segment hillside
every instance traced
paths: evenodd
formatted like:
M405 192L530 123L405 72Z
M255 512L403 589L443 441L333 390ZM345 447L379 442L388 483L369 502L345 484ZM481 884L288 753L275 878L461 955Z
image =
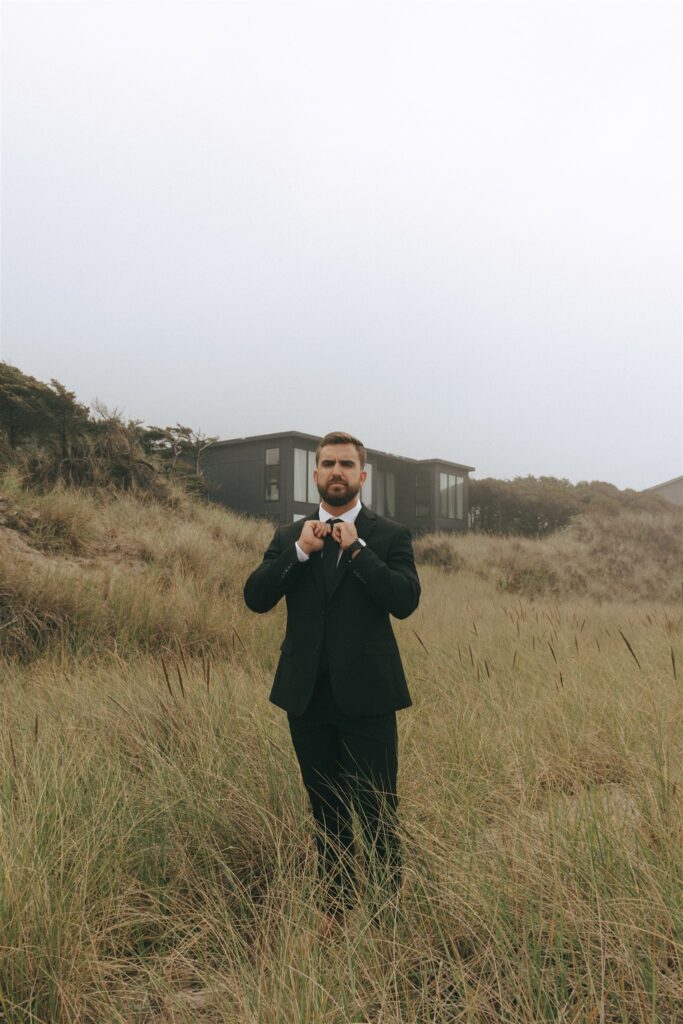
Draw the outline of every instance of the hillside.
M0 651L28 658L57 643L71 650L91 653L115 647L119 652L162 649L173 638L197 653L233 649L238 631L254 627L242 604L241 589L245 576L260 558L272 527L197 500L180 489L169 489L164 500L103 491L56 488L43 494L20 488L18 476L10 471L0 480ZM436 572L441 586L456 599L472 583L489 587L492 595L504 593L532 598L671 602L680 601L683 576L683 512L675 507L665 513L627 512L579 516L563 531L542 540L465 535L430 535L416 541L416 555L423 571Z
M491 583L498 591L534 598L568 599L585 597L598 602L622 601L627 602L650 601L666 603L680 602L683 595L683 509L672 505L657 511L634 510L592 511L575 516L566 528L539 540L516 537L499 537L472 533L465 536L439 534L420 538L416 543L416 555L422 562L440 567L448 573L459 572L472 574Z
M683 1020L683 858L683 744L679 513L582 518L543 542L480 536L422 537L416 545L424 593L416 614L395 624L414 704L398 716L401 773L399 784L407 885L400 910L382 930L370 924L362 888L359 906L336 945L317 945L317 877L308 810L284 714L267 700L283 625L283 608L258 617L244 607L241 584L267 543L271 527L209 506L172 485L146 498L104 489L27 491L10 472L0 479L0 674L4 714L0 736L1 1020L11 1024L177 1024L199 1020L220 1024L477 1022L481 1023Z

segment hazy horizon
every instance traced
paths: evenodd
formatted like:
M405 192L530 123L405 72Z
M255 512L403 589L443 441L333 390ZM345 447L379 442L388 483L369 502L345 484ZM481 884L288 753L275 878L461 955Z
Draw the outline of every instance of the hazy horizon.
M468 6L422 3L3 3L2 6L2 327L0 357L41 380L58 379L88 405L96 399L148 424L186 423L220 439L291 430L314 434L349 429L372 448L418 458L438 457L474 466L477 478L546 475L644 489L683 473L683 359L681 341L682 99L680 6L673 3L492 3Z

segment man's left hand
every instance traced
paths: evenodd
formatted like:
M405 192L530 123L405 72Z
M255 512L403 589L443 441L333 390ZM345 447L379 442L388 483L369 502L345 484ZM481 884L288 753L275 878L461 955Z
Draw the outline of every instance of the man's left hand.
M342 522L336 524L332 529L332 537L340 546L342 550L346 549L357 539L358 535L355 524L347 522Z

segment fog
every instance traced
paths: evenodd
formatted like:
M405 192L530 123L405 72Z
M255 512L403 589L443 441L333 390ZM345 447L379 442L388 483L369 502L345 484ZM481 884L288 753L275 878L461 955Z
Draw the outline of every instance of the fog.
M56 377L88 404L96 399L132 418L161 425L181 422L222 438L284 430L350 430L371 447L419 458L439 457L476 466L476 476L549 475L643 488L683 473L681 309L681 15L679 3L325 3L7 3L3 4L2 205L2 358L44 381Z

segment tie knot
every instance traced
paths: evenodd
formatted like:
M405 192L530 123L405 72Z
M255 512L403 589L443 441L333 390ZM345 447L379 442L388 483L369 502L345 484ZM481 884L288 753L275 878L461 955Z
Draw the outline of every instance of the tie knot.
M344 521L340 518L332 518L328 520L327 521L328 525L332 528L336 525L343 522Z

